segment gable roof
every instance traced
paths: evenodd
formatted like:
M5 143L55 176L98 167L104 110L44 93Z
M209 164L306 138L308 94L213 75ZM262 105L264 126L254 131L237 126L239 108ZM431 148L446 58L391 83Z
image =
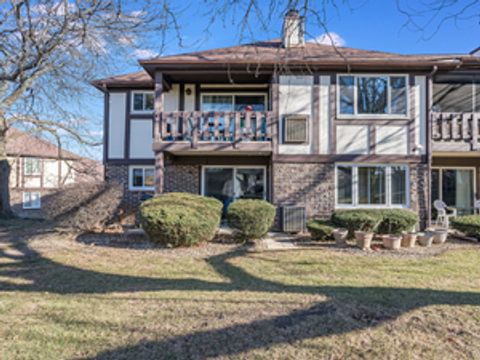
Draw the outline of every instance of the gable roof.
M385 52L327 45L314 42L307 42L302 47L284 48L280 39L264 41L234 46L153 58L139 61L140 65L146 69L137 72L93 81L92 84L102 91L106 87L153 87L152 75L155 69L171 70L177 68L192 70L208 67L222 68L226 71L228 66L248 67L252 71L254 66L265 68L277 66L310 66L326 70L333 69L344 71L354 70L383 70L387 69L398 70L416 70L431 71L434 66L440 69L454 69L460 67L466 67L480 69L480 58L471 54L411 54L407 55Z
M82 158L78 155L64 149L60 149L50 142L33 134L11 127L7 132L7 142L6 147L8 156L17 156L49 158L59 158L71 160L78 160Z
M470 54L406 55L385 52L327 45L314 42L306 42L304 46L289 48L284 48L280 39L274 40L257 42L248 44L169 56L157 57L151 59L138 61L143 66L169 64L251 64L257 63L274 65L285 63L294 64L327 65L325 64L368 63L374 64L378 62L402 63L437 62L445 62L459 60L474 60Z

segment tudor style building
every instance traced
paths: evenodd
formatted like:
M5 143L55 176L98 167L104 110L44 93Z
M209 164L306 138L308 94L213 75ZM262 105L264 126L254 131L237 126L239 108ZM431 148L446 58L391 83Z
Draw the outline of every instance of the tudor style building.
M477 173L480 168L479 128L480 112L480 58L471 54L445 55L404 55L324 45L304 41L302 18L293 10L285 16L282 39L139 61L143 71L98 80L93 83L105 96L104 160L107 180L123 182L125 190L125 203L136 205L147 192L185 191L218 197L227 204L237 198L264 198L281 208L295 206L304 208L307 216L328 216L337 208L410 208L418 211L424 225L431 217L431 202L436 199L442 199L461 213L471 213L478 191Z

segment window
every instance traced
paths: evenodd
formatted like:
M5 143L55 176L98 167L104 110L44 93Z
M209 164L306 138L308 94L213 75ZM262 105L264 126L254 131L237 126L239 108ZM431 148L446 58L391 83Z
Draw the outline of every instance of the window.
M336 168L336 201L337 207L408 207L408 179L406 166L392 166L380 165L376 166L364 165L338 165Z
M475 168L433 168L431 178L432 184L431 188L432 194L432 203L439 199L445 202L448 206L455 207L459 215L473 214L473 205L475 196L475 192L474 188L475 184Z
M480 81L470 76L437 76L434 81L433 86L433 111L438 112L466 113L471 112L480 112Z
M339 115L343 115L352 116L356 115L365 116L379 116L392 115L407 116L407 76L402 75L400 76L354 75L341 75L338 79L338 111Z
M130 182L130 190L143 190L150 191L154 190L155 182L155 172L153 166L146 166L142 167L138 166L131 166L130 169L129 184Z
M41 175L41 159L37 158L25 158L24 161L24 175L27 176Z
M41 206L41 197L39 192L23 192L23 209L39 209Z
M150 112L154 110L154 93L152 92L133 92L132 111L135 112Z
M202 94L202 111L207 111L265 111L266 107L266 94L247 94L243 95L231 94L220 94L216 95L210 94Z

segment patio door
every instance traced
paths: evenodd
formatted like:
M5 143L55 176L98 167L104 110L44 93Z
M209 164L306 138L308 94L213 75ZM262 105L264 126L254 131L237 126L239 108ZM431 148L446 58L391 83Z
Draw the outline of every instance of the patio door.
M225 211L228 207L230 203L240 198L245 199L266 199L266 171L265 167L212 167L208 166L203 168L202 177L202 194L206 196L211 196L216 198L223 202Z
M456 208L459 215L468 214L473 213L475 178L474 169L466 168L463 169L459 168L434 168L432 171L432 202L438 199L443 200L448 206Z

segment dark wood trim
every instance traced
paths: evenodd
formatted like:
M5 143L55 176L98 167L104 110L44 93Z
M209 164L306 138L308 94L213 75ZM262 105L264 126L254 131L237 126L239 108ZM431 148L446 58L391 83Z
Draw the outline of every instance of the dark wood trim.
M377 135L376 134L376 125L372 124L371 123L368 127L369 135L368 134L369 146L369 154L376 154Z
M131 100L132 92L127 90L126 95L126 111L125 126L124 147L125 147L124 152L124 158L127 159L130 157L130 139L131 125L130 118Z
M105 91L104 96L104 117L103 132L104 130L103 137L103 163L105 164L108 158L109 136L109 127L110 97L110 93Z
M154 165L155 163L155 159L153 158L149 158L151 159L109 159L105 165L107 166L110 165Z
M274 74L271 79L270 86L270 90L271 116L270 124L271 128L272 148L274 154L277 154L279 151L279 140L280 142L279 125L280 118L279 111L279 74Z
M195 111L200 111L201 109L201 95L200 85L199 83L195 83Z
M177 156L168 154L168 158L169 164L180 165L200 165L198 166L215 165L250 165L254 166L257 165L268 166L271 162L271 156L234 156L236 157L219 156L216 154L205 156Z
M381 163L425 163L427 158L423 156L411 155L406 156L404 155L378 155L374 154L370 155L362 155L357 155L273 155L272 159L274 163L332 163L336 162Z
M329 93L329 113L330 119L335 119L337 114L336 103L337 90L336 81L336 74L332 74L330 78ZM329 121L329 129L330 145L329 154L335 154L337 145L336 132L336 128L337 124L336 121Z
M319 75L314 75L314 81L312 89L313 92L312 97L312 109L311 126L310 128L312 133L311 136L312 141L312 145L311 149L314 154L320 154L320 145L319 141L320 137L320 79Z
M207 141L203 142L198 142L196 147L192 148L190 141L156 141L153 145L154 152L160 152L164 151L174 153L191 153L204 154L210 152L224 152L232 155L244 152L249 152L253 155L263 155L272 153L272 143L269 141L242 141L237 143L229 141L225 141L211 142Z
M181 111L184 111L185 109L185 82L184 84L183 82L179 84L179 109L177 110Z
M127 115L127 120L136 120L147 119L151 120L154 115L155 112L153 110L151 113L137 114L133 114L131 113Z

